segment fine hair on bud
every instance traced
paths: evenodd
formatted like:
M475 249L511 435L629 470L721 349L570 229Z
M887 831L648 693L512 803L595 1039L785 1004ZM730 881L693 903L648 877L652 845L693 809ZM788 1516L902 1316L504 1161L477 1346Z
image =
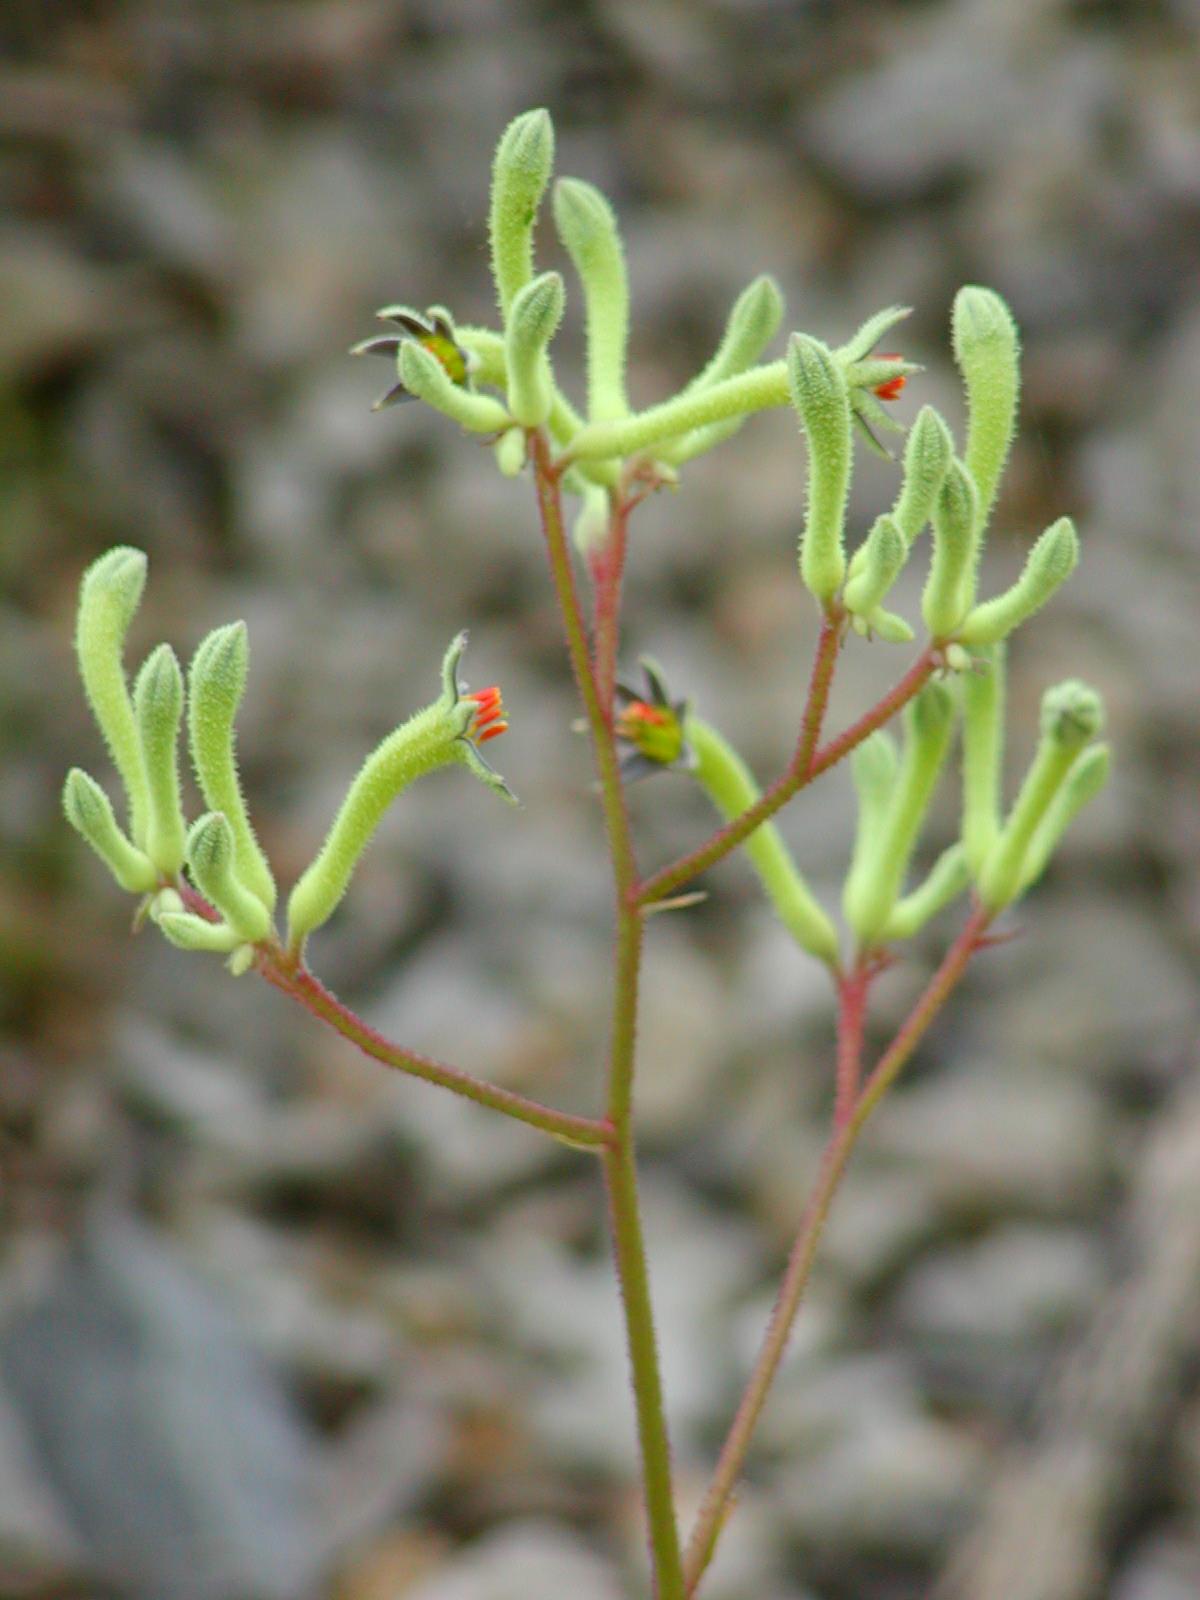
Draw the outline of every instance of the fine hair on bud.
M964 458L978 492L976 536L981 535L988 522L1015 431L1020 383L1019 360L1019 337L1013 317L1003 299L991 289L966 285L956 294L952 315L952 344L967 396L968 426Z
M579 275L585 302L589 420L600 421L623 418L629 413L624 384L629 325L629 293L624 251L615 215L606 197L590 183L566 177L555 184L552 203L557 232Z
M963 463L956 459L951 461L936 498L933 511L933 548L929 574L922 596L922 614L931 639L940 640L952 636L972 603L975 574L975 532L977 497L971 474Z
M498 144L493 165L489 227L493 275L501 314L505 317L514 298L533 275L533 232L539 208L551 175L554 159L554 129L549 113L543 107L520 114L506 128Z
M183 713L184 692L183 675L173 650L164 642L151 653L138 675L134 690L135 717L141 740L149 806L144 851L166 877L173 878L183 866L187 834L181 804L178 764L178 736Z
M271 925L270 912L260 899L249 891L241 881L236 871L234 835L228 821L222 813L209 812L194 823L187 837L187 858L192 875L200 890L244 942L257 943L267 938Z
M120 887L127 892L146 893L155 887L158 877L155 866L146 854L131 844L117 822L108 796L90 775L74 767L68 774L63 790L63 807L66 818L107 866Z
M553 396L553 386L546 349L561 320L564 306L564 291L561 276L555 272L548 272L531 281L513 299L506 330L506 355L509 409L514 419L525 428L541 427L549 417Z
M1004 593L974 608L957 631L960 641L971 646L996 643L1041 609L1074 571L1079 559L1079 541L1071 518L1063 517L1046 530L1031 549L1020 578Z
M831 603L845 575L843 536L851 466L851 407L845 379L829 348L815 338L793 333L788 346L787 371L790 393L809 445L808 503L801 545L800 567L803 583L824 607Z
M123 664L125 638L144 591L147 567L146 554L126 545L109 550L87 569L81 583L76 632L76 653L84 691L126 791L130 831L135 845L144 843L149 805L141 744Z

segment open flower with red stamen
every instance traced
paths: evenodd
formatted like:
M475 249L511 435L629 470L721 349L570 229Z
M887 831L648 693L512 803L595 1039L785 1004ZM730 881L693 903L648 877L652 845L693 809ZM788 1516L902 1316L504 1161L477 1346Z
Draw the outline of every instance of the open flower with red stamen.
M507 731L507 726L500 688L494 685L481 690L467 693L462 698L475 703L478 707L467 730L467 736L473 739L477 744L481 744Z
M897 399L905 387L907 380L907 373L902 372L876 385L872 391L879 400L889 402ZM884 361L900 361L904 358L898 353L881 353L877 359Z
M378 335L364 340L351 347L351 354L380 355L397 362L401 347L406 340L414 341L434 356L454 384L468 389L474 363L470 354L459 345L452 317L444 307L434 306L422 314L406 306L392 304L376 313L379 319L391 323L402 331L396 334ZM415 397L403 382L398 382L373 405L375 411Z
M833 352L845 376L855 422L866 441L875 452L888 459L892 456L877 435L882 431L904 433L904 427L888 413L880 402L891 402L900 397L909 376L921 369L896 353L871 353L879 339L908 314L908 308L890 307L867 320L848 342Z
M686 701L672 701L660 671L652 660L641 658L645 687L642 692L619 682L616 687L621 706L615 718L614 730L621 745L621 771L628 782L666 768L689 770L694 766L694 757L684 738L683 727L687 712Z

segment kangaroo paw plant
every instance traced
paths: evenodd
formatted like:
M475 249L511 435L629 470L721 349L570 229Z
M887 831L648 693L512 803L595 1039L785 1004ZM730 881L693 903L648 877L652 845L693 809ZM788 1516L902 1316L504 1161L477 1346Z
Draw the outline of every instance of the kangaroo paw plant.
M602 1169L627 1335L653 1586L659 1600L677 1600L698 1590L728 1515L760 1414L787 1345L831 1203L857 1139L1002 915L1037 882L1074 816L1104 784L1109 764L1099 695L1077 680L1046 689L1036 750L1012 804L1003 801L1005 641L1068 579L1079 557L1075 528L1063 517L1034 542L1020 578L1002 594L981 596L981 553L1019 407L1019 336L1004 301L985 287L960 289L952 310L952 346L965 391L965 438L927 405L908 430L894 502L848 550L847 503L855 452L901 430L889 409L917 367L875 347L907 313L884 308L841 345L793 332L781 357L763 358L784 316L776 284L760 276L737 298L711 360L677 395L637 412L624 383L630 300L622 242L610 203L588 182L558 179L550 203L553 224L577 275L587 337L587 400L581 408L560 390L552 355L567 292L560 274L535 270L534 233L553 169L551 117L541 109L516 118L501 138L493 169L489 230L499 327L460 326L445 307L382 309L389 331L354 348L390 361L395 379L378 405L420 401L492 444L500 474L530 478L568 655L590 735L614 888L616 929L609 1056L601 1109L581 1115L541 1104L385 1039L325 989L306 963L307 940L335 913L384 813L409 785L440 768L462 768L506 801L513 796L482 750L507 727L498 688L466 693L458 679L466 634L448 646L437 695L366 757L312 862L291 889L279 929L275 878L254 833L237 773L234 722L247 679L248 641L241 622L218 628L198 645L186 679L169 644L154 648L128 688L123 647L146 580L146 556L126 546L107 552L83 576L76 641L82 682L125 792L123 820L95 779L75 768L65 780L65 814L164 936L180 949L221 953L233 974L256 972L380 1062L448 1089L596 1157ZM641 957L649 914L702 898L688 889L712 864L740 850L801 953L827 969L837 1024L830 1071L831 1131L760 1348L693 1527L681 1537L656 1345L635 1158L635 1042ZM811 677L783 771L762 789L734 745L649 661L637 687L616 681L630 516L641 501L765 408L792 408L807 454L807 489L798 543L798 580L817 635ZM845 760L857 795L857 833L841 896L842 927L816 896L771 818L797 794ZM671 769L703 789L721 824L684 858L645 872L637 861L624 794L628 781ZM864 1059L871 984L900 946L955 902L962 906L959 928L907 1019L873 1062ZM913 650L891 689L847 728L826 736L826 708L841 653L868 640ZM961 775L961 830L922 878L912 873L934 793L955 760ZM895 581L916 555L927 567L917 616L890 610ZM186 822L177 760L184 723L204 813Z

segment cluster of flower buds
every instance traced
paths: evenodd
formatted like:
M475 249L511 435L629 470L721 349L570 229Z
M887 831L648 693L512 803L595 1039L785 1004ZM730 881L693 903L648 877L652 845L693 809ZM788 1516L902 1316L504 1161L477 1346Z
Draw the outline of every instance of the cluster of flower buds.
M123 665L125 639L143 592L148 562L141 551L119 546L91 565L82 581L76 637L77 656L85 691L125 790L129 827L123 829L105 792L91 776L77 768L68 773L63 795L66 817L104 861L123 890L142 896L142 914L154 921L172 944L226 954L234 972L246 971L260 949L279 947L274 925L276 882L249 820L237 770L235 720L247 682L248 642L245 624L238 622L213 630L196 649L186 681L171 646L162 643L147 657L130 692ZM297 883L288 904L288 950L298 960L306 936L332 914L387 807L413 779L450 763L465 765L495 791L512 800L506 785L479 753L479 745L507 730L499 689L470 693L459 686L458 671L467 637L456 637L444 659L440 697L383 741L356 776L318 856ZM184 817L177 755L186 702L188 738L196 780L207 809L189 828Z

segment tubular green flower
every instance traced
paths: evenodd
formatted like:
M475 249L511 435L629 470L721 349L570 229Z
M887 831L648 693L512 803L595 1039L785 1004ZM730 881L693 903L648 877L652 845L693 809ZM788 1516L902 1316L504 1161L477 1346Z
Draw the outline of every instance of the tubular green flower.
M859 872L848 879L843 901L846 917L863 950L872 950L882 940L901 890L922 822L947 753L954 716L954 698L943 684L929 683L905 712L905 741L900 767L885 813L875 830L873 843Z
M491 397L477 394L455 383L437 358L414 340L406 340L400 345L398 353L398 371L404 388L458 423L466 430L479 433L500 433L511 426L513 419L503 405Z
M1043 698L1040 741L1032 763L1010 813L983 866L979 882L980 900L995 914L1018 896L1028 868L1032 840L1066 781L1081 751L1102 729L1104 717L1102 700L1095 690L1077 680L1069 680L1047 691Z
M898 901L890 916L883 936L884 942L889 943L911 938L948 904L967 888L972 879L962 842L949 847L940 854L923 883L916 889Z
M190 870L198 888L237 934L240 941L254 944L266 939L271 929L271 913L260 899L246 888L236 870L234 835L227 819L220 812L208 812L194 823L187 837L187 857Z
M869 621L891 589L904 565L909 550L904 535L895 519L884 513L876 521L862 548L863 559L856 574L846 584L843 597L846 610Z
M536 428L545 423L551 411L553 391L547 348L561 320L564 306L563 281L558 273L549 272L531 281L513 298L506 329L506 357L509 410L517 422L526 428Z
M178 765L178 735L183 712L184 689L182 673L172 648L164 643L154 650L143 665L135 683L133 705L143 752L143 763L147 781L148 813L144 850L164 877L175 878L183 864L186 846L186 829L181 804Z
M1044 606L1075 569L1079 558L1078 538L1071 518L1063 517L1046 529L1030 551L1020 578L1004 593L974 608L967 616L957 633L960 642L971 646L991 644L1003 639L1017 627Z
M831 966L838 964L838 941L835 925L811 892L774 824L768 821L752 832L742 845L782 922L802 949ZM720 813L728 820L739 815L759 798L759 788L738 753L708 724L689 714L685 726L686 742L695 757L694 774Z
M238 621L210 632L196 650L189 671L188 729L191 754L197 780L209 809L224 814L234 837L237 877L272 911L277 893L273 874L254 834L242 792L237 768L235 720L245 689L248 670L248 635L244 622Z
M148 560L142 551L120 545L93 562L82 578L76 632L76 653L86 696L122 781L127 796L130 831L134 844L141 846L145 839L149 800L141 746L123 666L124 640L143 593Z
M825 608L831 604L845 576L843 537L851 464L851 409L846 382L831 351L821 341L796 333L788 343L787 370L790 393L809 444L808 501L800 555L801 576L806 587Z
M1111 752L1108 745L1101 743L1090 746L1081 752L1071 767L1066 779L1033 832L1022 869L1019 893L1024 894L1041 877L1058 845L1074 818L1106 785L1111 765Z
M63 808L67 819L107 866L120 887L128 892L147 893L156 886L158 875L154 864L145 853L133 846L117 823L110 801L97 782L81 769L74 768L68 773L63 792Z
M951 462L936 499L933 516L933 551L929 574L922 598L922 613L931 638L939 642L953 636L973 600L977 495L969 470L956 459Z
M510 802L514 799L503 780L483 759L476 746L505 729L498 689L466 695L459 688L457 671L466 646L465 632L454 639L442 663L442 692L434 703L416 714L381 742L359 770L318 854L293 889L288 906L288 946L297 954L309 934L328 920L346 892L355 869L388 808L410 783L435 769L455 762L468 766L483 782Z
M978 544L987 525L1015 431L1020 382L1018 329L1006 304L993 290L976 286L964 286L956 295L952 316L952 339L955 356L964 382L969 412L965 462L978 491L975 536Z
M628 416L625 381L629 317L629 293L624 252L615 215L607 199L596 187L579 179L561 178L555 185L552 204L557 230L581 280L585 302L588 379L588 414L591 421L618 419Z
M500 140L494 157L489 224L492 266L500 312L505 319L515 296L533 277L532 237L538 211L550 178L554 159L554 129L549 113L541 107L518 116L508 126Z
M980 651L976 665L963 674L964 692L962 747L963 804L962 837L971 871L977 879L999 833L1004 735L1006 649L1000 643Z

